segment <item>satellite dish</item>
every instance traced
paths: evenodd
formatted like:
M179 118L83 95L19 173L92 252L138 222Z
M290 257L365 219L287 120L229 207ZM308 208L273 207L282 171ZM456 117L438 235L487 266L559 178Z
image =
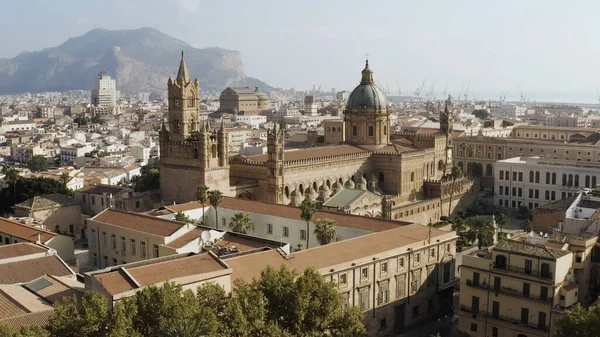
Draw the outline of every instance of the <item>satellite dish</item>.
M543 236L543 232L541 230L540 232L540 236Z
M530 237L534 237L535 235L535 234L532 230L529 234Z
M204 231L201 233L201 237L203 241L203 242L207 243L210 242L211 238L211 233L208 231Z
M508 234L506 235L507 239L511 239L511 234Z

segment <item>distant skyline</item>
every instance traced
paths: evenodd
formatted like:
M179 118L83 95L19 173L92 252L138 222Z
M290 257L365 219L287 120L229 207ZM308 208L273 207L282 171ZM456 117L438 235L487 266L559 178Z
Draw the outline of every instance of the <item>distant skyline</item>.
M303 90L321 86L323 91L351 89L358 83L367 52L378 86L389 87L391 94L396 95L400 86L404 95L410 95L427 78L423 93L428 92L434 79L438 99L448 81L448 91L456 96L462 87L471 82L471 96L486 98L499 97L504 90L509 92L509 98L518 99L518 86L533 99L542 100L542 96L577 94L597 103L596 88L600 88L600 77L597 73L600 63L600 46L597 42L597 14L600 10L600 3L593 1L447 1L287 1L265 0L242 1L182 0L32 0L7 2L0 13L0 57L13 57L24 51L35 51L59 45L70 37L79 36L94 28L123 29L154 27L197 48L216 47L238 50L242 53L246 74L260 79L273 86Z

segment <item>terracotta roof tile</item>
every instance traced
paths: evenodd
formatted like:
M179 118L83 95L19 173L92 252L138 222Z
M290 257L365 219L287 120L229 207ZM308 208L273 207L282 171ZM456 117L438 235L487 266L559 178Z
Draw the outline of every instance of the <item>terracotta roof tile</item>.
M359 153L365 153L370 151L356 146L348 145L336 145L332 146L318 147L315 148L299 150L287 151L284 152L284 160L288 161L310 159L314 159L340 155ZM265 162L268 158L268 154L261 155L246 157L250 160L258 162Z
M166 246L178 249L183 247L193 241L198 240L201 236L201 234L207 229L205 229L198 227L185 234L166 245Z
M11 297L7 295L4 291L0 290L0 320L7 318L24 314L29 312L26 308L21 305Z
M143 287L185 276L212 272L227 269L214 258L208 254L199 254L191 256L130 268L125 265L118 270L94 275L108 293L114 295L131 290L136 289L136 286L122 269L124 269Z
M177 221L165 219L143 214L126 212L112 209L106 209L91 219L94 221L139 231L164 237L169 236L181 228L186 224Z
M0 319L0 324L4 324L10 327L14 330L19 330L23 326L27 325L34 326L44 326L48 323L50 316L54 313L53 309L48 310L30 313L26 313L18 316L14 316L9 318L4 319Z
M34 282L40 280L44 280L50 284L50 285L39 290L30 289L25 284L25 287L38 296L53 304L59 300L64 297L71 297L74 295L78 296L78 297L83 295L81 292L75 289L68 286L56 278L49 275L45 275L41 277L28 283L29 286Z
M577 288L578 286L576 282L572 282L564 286L563 285L563 289L566 291L569 291Z
M57 276L69 276L74 274L60 259L57 255L52 255L44 257L19 261L10 263L0 264L0 284L12 284L28 282L47 274Z
M5 259L21 256L28 255L43 253L48 251L48 249L36 244L32 243L22 242L24 243L19 243L7 245L0 246L0 260Z
M519 241L511 240L503 240L496 245L492 250L497 251L513 253L525 255L529 255L547 259L554 260L563 256L570 254L570 252L566 250L562 250L548 247L542 245Z
M294 253L286 260L278 251L274 250L229 258L224 261L232 268L232 280L240 278L248 281L258 277L267 266L278 268L284 264L300 272L310 267L319 269L344 263L363 258L368 258L373 255L426 240L431 229L431 238L446 236L450 238L457 237L455 233L414 224L381 232L367 235L322 246Z
M20 238L24 240L32 242L36 242L38 234L41 234L41 238L42 242L46 242L51 239L57 236L57 234L49 231L36 228L29 225L23 224L19 222L0 217L0 233L4 233L14 237Z
M559 200L540 205L540 206L536 207L536 209L547 210L566 211L574 201L575 199L578 195L576 193L575 195Z
M343 227L375 232L383 231L410 224L410 222L406 222L379 218L367 217L331 211L321 210L312 217L315 221L320 218L328 218L336 221L337 225ZM242 199L230 197L223 197L223 201L219 207L222 208L235 210L250 213L269 215L288 219L301 220L300 216L301 210L296 207Z

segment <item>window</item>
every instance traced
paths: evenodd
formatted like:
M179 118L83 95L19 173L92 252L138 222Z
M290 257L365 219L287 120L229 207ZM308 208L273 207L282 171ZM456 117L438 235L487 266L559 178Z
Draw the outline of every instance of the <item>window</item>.
M473 285L478 286L480 281L480 274L477 272L473 272Z
M519 179L517 180L522 181L523 181L523 173L521 172L518 173Z
M500 180L503 180L504 178L504 171L500 171Z
M380 305L385 304L389 302L389 281L385 281L387 282L381 282L379 285L378 301Z
M528 283L523 283L523 296L527 298L530 296L530 284Z
M387 326L386 319L384 318L380 320L380 325L379 330L383 330L387 329Z
M112 248L115 249L117 248L117 244L116 237L113 233L112 238Z
M492 337L498 337L499 335L499 331L498 327L492 327Z
M289 237L289 227L285 226L283 228L283 233L284 237Z
M414 256L414 264L416 265L420 263L420 253L415 253Z
M404 267L404 257L399 257L398 260L398 269L403 269Z
M105 268L109 266L108 263L108 256L104 255L106 256L103 256L103 260L104 266Z
M527 325L529 320L529 310L526 308L522 308L521 311L521 324Z
M273 225L269 223L267 225L267 234L273 234Z
M549 200L550 198L550 192L551 191L547 190L545 192L545 200Z
M479 297L475 296L472 296L472 312L473 314L477 314L479 309Z
M477 332L477 324L475 323L471 323L471 328L470 328L472 332Z
M370 137L374 136L374 127L372 126L368 126L368 136Z
M542 286L540 289L540 300L545 301L547 300L548 296L548 287Z
M113 263L113 266L117 266L118 264L118 262L116 258L114 258L112 259Z
M107 238L107 233L105 232L102 233L103 237L103 246L106 247L107 247L108 243Z
M529 189L529 198L533 198L533 189Z
M415 318L419 317L420 314L419 305L415 305L414 307L413 305L412 312L412 318Z
M125 237L121 237L122 245L122 252L121 252L123 256L126 252L127 248L126 242L126 238Z
M525 266L524 270L525 274L531 274L532 270L532 260L525 260Z
M361 270L361 282L367 280L368 278L369 273L368 272L368 267L363 267Z
M95 196L93 196L91 197L92 205L95 205Z
M415 271L417 272L412 272L411 281L411 293L412 293L416 292L419 288L421 284L421 271L419 270Z
M492 315L494 318L498 318L499 316L499 302L495 301L493 302Z
M92 237L91 239L92 243L91 241L91 247L94 248L96 247L96 234L95 230L92 229L91 232L92 235L90 236Z
M146 251L146 243L145 241L141 241L140 245L141 251L141 255L144 259L145 258L147 254Z
M550 269L550 265L547 263L542 263L541 266L541 277L546 278L550 278L551 276Z
M503 186L499 186L499 195L503 195Z
M306 230L302 229L300 231L300 239L302 240L306 240Z
M339 280L339 284L341 285L345 285L343 286L347 285L347 274L345 273L341 274L340 273Z
M131 248L131 255L134 256L136 255L136 241L133 239L130 240Z
M430 253L430 257L433 257L431 258L435 257L435 249L433 248L431 248L429 252Z
M535 199L539 199L539 189L535 189L534 192L535 190Z
M540 181L540 173L541 172L537 171L535 173L535 183L539 183Z
M517 181L517 172L513 172L513 176L512 180L515 181Z
M357 126L352 126L352 134L353 136L357 136Z
M359 291L358 297L360 309L364 311L370 309L369 292L370 294L369 289L370 288L366 287Z
M406 275L402 275L397 278L397 294L399 299L405 297L406 295Z
M94 266L98 266L98 260L97 253L93 253L93 264Z
M538 317L538 328L542 330L545 329L546 325L546 313L544 312L539 312Z
M445 252L450 252L450 245L448 242L445 246Z
M153 256L154 258L158 258L159 256L159 246L155 244L153 246Z

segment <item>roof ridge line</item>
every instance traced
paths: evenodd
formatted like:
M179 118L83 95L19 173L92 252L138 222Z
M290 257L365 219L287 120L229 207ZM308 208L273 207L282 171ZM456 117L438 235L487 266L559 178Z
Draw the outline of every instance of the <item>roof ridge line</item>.
M120 267L120 270L123 271L130 280L135 284L136 288L140 288L142 287L140 283L133 277L125 267Z

